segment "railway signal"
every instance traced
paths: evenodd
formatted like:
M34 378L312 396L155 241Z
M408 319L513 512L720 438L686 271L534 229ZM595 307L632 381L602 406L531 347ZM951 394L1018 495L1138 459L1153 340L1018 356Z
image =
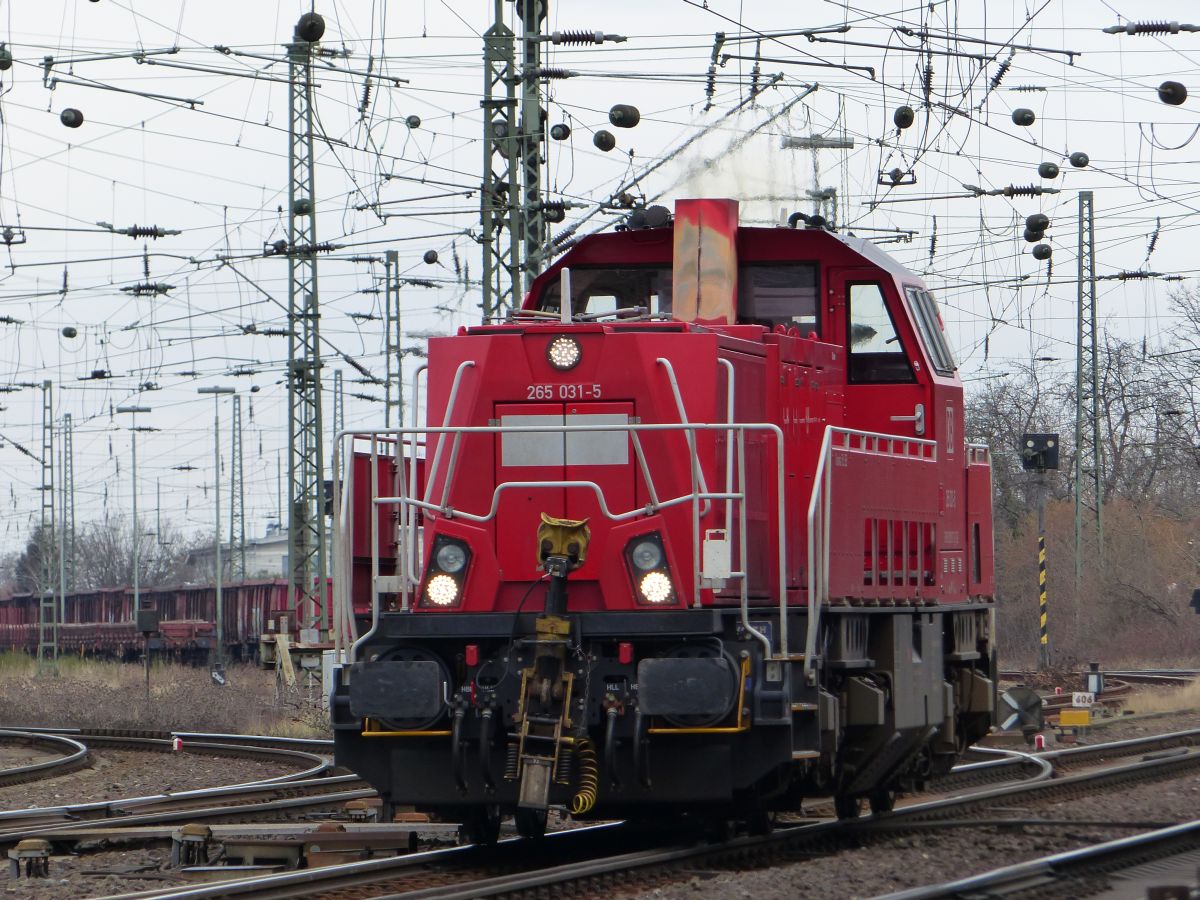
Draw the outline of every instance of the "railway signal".
M1045 529L1045 471L1059 469L1059 436L1055 433L1026 433L1022 439L1022 465L1025 470L1037 473L1036 487L1038 510L1038 580L1039 602L1039 669L1045 669L1049 664L1046 552Z

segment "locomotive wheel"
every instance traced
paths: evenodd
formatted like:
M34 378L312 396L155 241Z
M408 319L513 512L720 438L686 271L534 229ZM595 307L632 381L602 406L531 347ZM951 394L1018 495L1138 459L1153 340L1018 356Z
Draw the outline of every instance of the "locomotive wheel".
M896 791L889 788L878 788L871 792L869 796L869 803L871 812L875 814L886 813L893 811L896 799Z
M470 809L464 816L459 829L460 839L466 843L490 846L497 844L501 821L499 806L489 805Z
M547 821L548 810L538 810L518 808L514 815L516 829L520 836L527 839L539 840L545 836Z
M769 813L764 811L754 813L747 817L746 822L746 828L749 835L754 836L764 836L770 834L773 829L773 822Z
M860 798L842 794L834 796L834 803L836 815L840 819L854 819L859 817L860 813Z

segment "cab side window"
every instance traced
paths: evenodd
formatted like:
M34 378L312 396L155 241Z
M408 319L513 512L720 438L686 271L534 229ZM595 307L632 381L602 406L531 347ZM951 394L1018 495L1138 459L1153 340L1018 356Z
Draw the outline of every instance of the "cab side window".
M850 283L847 288L849 379L852 383L910 383L916 380L886 304L881 286L874 282Z
M740 267L738 286L738 323L743 324L760 324L772 329L778 326L798 329L801 335L805 336L818 330L817 306L817 265L809 263L751 263Z

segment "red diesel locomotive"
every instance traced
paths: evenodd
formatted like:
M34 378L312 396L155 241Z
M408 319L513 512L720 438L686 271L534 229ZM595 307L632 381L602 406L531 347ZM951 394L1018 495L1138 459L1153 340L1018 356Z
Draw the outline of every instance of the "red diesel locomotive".
M865 240L817 229L739 227L735 200L680 200L672 217L661 207L633 214L621 230L585 238L535 281L521 309L502 321L429 341L426 427L346 437L358 460L339 491L338 560L375 546L368 597L339 590L339 623L353 631L353 607L373 606L371 625L355 642L331 696L337 761L368 779L390 805L405 804L460 822L472 840L494 841L502 815L514 815L523 835L541 832L549 807L581 817L642 818L669 812L762 824L772 811L797 809L803 797L833 796L840 816L890 808L897 790L915 789L989 729L994 709L993 574L989 451L964 441L963 392L935 302L920 279Z

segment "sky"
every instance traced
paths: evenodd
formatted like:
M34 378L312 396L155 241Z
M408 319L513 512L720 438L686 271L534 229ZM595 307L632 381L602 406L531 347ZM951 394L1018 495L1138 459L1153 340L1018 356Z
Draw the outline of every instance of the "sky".
M382 426L382 389L344 361L348 355L377 379L384 378L381 281L385 251L398 252L401 292L407 381L426 338L479 320L482 34L492 24L494 1L100 0L0 1L0 37L14 64L0 73L0 233L12 229L0 261L0 552L21 548L40 518L42 383L50 381L54 422L73 417L76 522L130 514L133 497L130 418L116 407L140 405L137 491L143 531L167 521L187 533L212 529L214 482L228 511L230 399L220 399L222 473L213 468L213 400L196 389L231 386L242 396L246 533L259 536L278 513L280 461L286 467L286 337L287 261L263 250L287 234L288 106L284 44L300 14L314 8L326 18L326 58L317 75L317 239L336 246L319 260L327 428L331 426L333 372L342 370L347 428ZM602 30L628 39L596 46L546 46L546 63L571 73L546 85L549 122L569 124L571 139L546 145L546 197L571 203L563 228L586 218L581 234L618 219L596 207L622 188L660 204L690 196L736 197L745 223L770 225L794 210L815 211L807 191L833 189L837 227L876 240L935 289L968 388L1031 363L1067 379L1074 369L1078 192L1093 191L1102 328L1157 353L1179 337L1169 295L1195 284L1200 34L1105 34L1104 27L1146 20L1200 24L1200 9L1189 3L1056 0L778 3L674 0L552 3L545 30ZM1035 260L1022 236L1026 216L1047 215L1050 262ZM839 150L788 149L785 139L814 135L854 143ZM615 103L637 104L642 122L628 131L607 124ZM1197 92L1180 106L1162 103L1157 87L1170 79ZM1035 196L978 195L964 184L988 191L1035 185L1059 191ZM181 232L152 239L112 233L134 225ZM591 144L601 127L614 133L618 146L606 154ZM914 109L913 126L898 130L892 116L904 104ZM1115 278L1130 271L1154 271L1182 280ZM716 31L724 37L707 92ZM67 108L83 114L77 129L61 121ZM159 293L134 293L138 284L171 285ZM1018 108L1033 111L1032 125L1012 121ZM1057 178L1039 177L1046 161L1060 166ZM1077 151L1090 156L1084 169L1067 161ZM511 26L513 3L499 7Z

